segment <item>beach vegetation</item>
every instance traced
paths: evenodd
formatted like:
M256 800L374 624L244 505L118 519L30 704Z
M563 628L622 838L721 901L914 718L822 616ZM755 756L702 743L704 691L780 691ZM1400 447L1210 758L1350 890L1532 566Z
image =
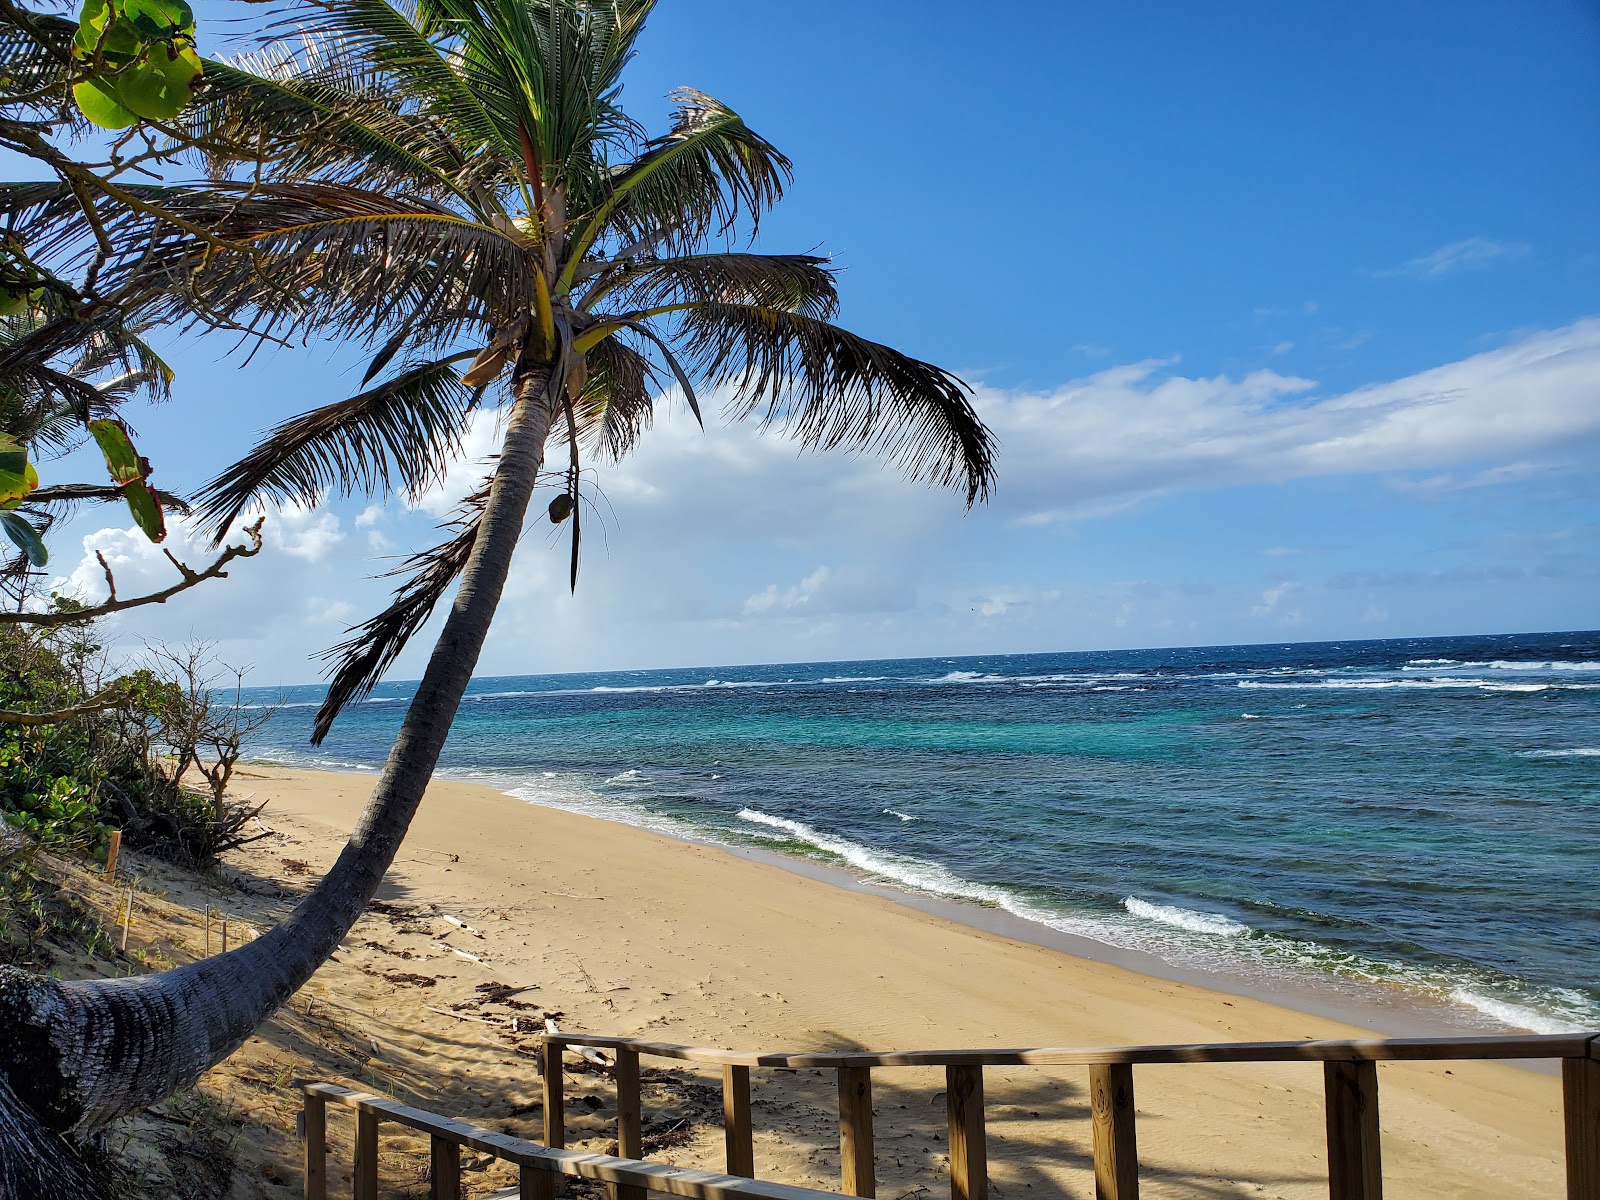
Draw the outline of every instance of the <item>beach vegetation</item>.
M180 647L150 646L141 665L112 675L93 625L73 624L50 629L18 624L0 627L0 808L11 836L56 852L102 856L110 829L121 830L125 844L187 867L208 868L221 854L251 839L250 825L261 808L228 796L227 786L252 732L271 716L272 708L246 705L222 684L239 676L218 664L204 643ZM57 610L81 607L63 597L55 602Z

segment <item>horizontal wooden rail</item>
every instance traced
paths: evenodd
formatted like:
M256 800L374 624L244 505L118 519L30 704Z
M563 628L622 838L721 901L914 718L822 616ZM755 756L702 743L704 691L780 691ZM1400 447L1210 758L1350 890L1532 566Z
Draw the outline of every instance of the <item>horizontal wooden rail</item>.
M1600 1034L1330 1041L1301 1041L1086 1048L1053 1048L887 1052L746 1052L686 1046L635 1039L562 1033L559 1040L567 1045L617 1050L627 1048L638 1055L712 1065L794 1069L798 1068L1000 1066L1069 1066L1318 1061L1351 1062L1600 1058Z
M392 1122L431 1136L434 1146L468 1147L521 1167L524 1197L534 1195L540 1180L561 1176L587 1179L615 1186L639 1188L699 1200L833 1200L833 1194L795 1186L604 1155L550 1148L404 1105L384 1097L328 1084L314 1083L303 1086L308 1111L324 1112L328 1103L356 1110L364 1136L380 1122ZM356 1194L377 1196L376 1156L357 1157ZM307 1200L325 1200L325 1175L315 1181L307 1175Z
M544 1040L546 1138L553 1147L563 1144L561 1054L569 1046L612 1050L617 1056L620 1149L639 1122L638 1059L645 1056L718 1067L722 1071L728 1172L753 1175L749 1089L751 1068L834 1069L838 1074L841 1178L844 1194L871 1198L876 1186L873 1146L872 1069L914 1067L945 1069L952 1200L986 1200L988 1189L982 1070L989 1066L1089 1067L1096 1200L1139 1200L1139 1179L1133 1068L1152 1065L1322 1062L1330 1200L1382 1200L1378 1062L1472 1061L1558 1059L1562 1061L1568 1200L1600 1200L1600 1034L1235 1043L1115 1047L873 1052L747 1052L687 1046L636 1039L563 1033ZM614 1187L615 1200L639 1200Z

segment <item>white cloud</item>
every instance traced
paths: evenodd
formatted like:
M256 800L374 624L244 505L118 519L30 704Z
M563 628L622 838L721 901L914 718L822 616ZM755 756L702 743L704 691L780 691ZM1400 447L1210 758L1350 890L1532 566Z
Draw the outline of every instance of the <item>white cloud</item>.
M289 555L314 563L322 561L345 538L337 515L326 509L308 509L297 504L283 509L275 515L265 535Z
M1265 370L1236 378L1189 378L1160 371L1154 362L1114 368L1049 393L1019 393L980 389L977 401L1002 441L999 505L1037 524L1068 516L1080 518L1117 501L1167 493L1323 476L1415 473L1469 467L1482 471L1518 464L1505 478L1515 477L1529 462L1569 458L1600 437L1600 406L1594 402L1593 380L1600 375L1600 320L1587 320L1404 378L1336 395L1318 396L1312 381Z
M1327 621L1330 581L1296 590L1239 577L1213 598L1111 582L1106 561L1082 558L1090 523L1118 513L1125 529L1156 530L1169 497L1312 478L1373 477L1382 502L1402 506L1470 487L1508 486L1591 460L1600 435L1592 381L1600 376L1600 319L1551 330L1412 376L1343 393L1325 392L1312 380L1270 370L1206 377L1182 374L1173 360L1123 364L1045 391L978 387L974 402L1000 438L999 487L992 504L963 517L960 496L909 483L871 456L803 453L783 437L716 422L710 395L706 431L670 404L630 460L586 472L586 494L605 497L585 510L583 573L576 600L567 593L567 527L556 530L535 515L523 540L481 668L485 673L928 652L1065 646L1086 638L1192 640L1226 614L1219 640L1254 632L1247 622ZM262 558L234 565L233 578L120 622L123 629L175 641L194 631L234 639L230 660L263 664L263 682L299 682L316 675L304 656L336 640L341 627L382 608L393 581L366 578L394 564L374 557L434 543L433 522L478 485L496 443L497 414L483 413L470 430L463 464L409 512L400 505L290 512L272 518ZM114 557L123 594L172 581L172 566L133 530L91 532L83 559L66 572L86 592L99 580L95 547ZM1287 556L1301 534L1285 529L1244 544L1243 558ZM414 677L432 637L426 629L392 673ZM175 521L173 551L190 563L208 560ZM1376 600L1394 610L1397 629L1409 612L1380 581ZM1353 571L1377 565L1354 558L1340 568Z
M790 611L805 607L828 579L830 573L828 567L821 566L797 584L781 592L776 584L770 584L762 591L748 597L744 602L743 611L747 615L777 611Z
M1457 270L1483 267L1495 261L1521 259L1532 251L1526 243L1500 241L1474 236L1441 247L1431 252L1412 259L1398 268L1377 272L1380 277L1409 276L1420 278L1434 278Z

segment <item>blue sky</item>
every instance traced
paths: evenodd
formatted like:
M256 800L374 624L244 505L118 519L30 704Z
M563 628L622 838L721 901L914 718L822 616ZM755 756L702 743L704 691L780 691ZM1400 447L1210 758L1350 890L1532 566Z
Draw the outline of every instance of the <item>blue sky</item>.
M636 460L595 476L609 503L575 600L563 594L564 545L531 528L481 673L1590 628L1600 607L1600 321L1600 6L1588 3L1041 3L1004 6L980 21L957 3L752 4L745 0L667 0L654 17L627 85L630 108L660 129L670 88L687 83L719 96L795 159L797 182L760 237L763 250L826 249L844 269L842 324L963 373L1002 441L996 502L977 513L845 455L800 458L785 444L669 418ZM354 500L273 520L268 551L224 584L123 623L126 639L208 637L263 684L314 679L310 654L383 603L386 557L426 544L435 519L473 481L471 466L419 509ZM361 354L334 346L266 355L244 370L218 339L176 343L177 399L135 419L164 486L186 489L246 450L255 430L355 387ZM56 569L92 595L98 574L87 548L112 554L123 593L171 569L103 512L85 514L55 540ZM417 673L416 650L392 674Z

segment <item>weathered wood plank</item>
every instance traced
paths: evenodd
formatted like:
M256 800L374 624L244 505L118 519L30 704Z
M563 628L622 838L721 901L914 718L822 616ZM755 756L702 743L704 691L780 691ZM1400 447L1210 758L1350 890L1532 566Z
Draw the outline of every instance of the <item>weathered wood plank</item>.
M327 1147L326 1134L326 1101L322 1096L307 1093L304 1098L304 1200L326 1200L327 1193L326 1158Z
M1124 1063L1092 1065L1090 1071L1090 1094L1092 1114L1096 1200L1138 1200L1139 1188L1135 1103L1132 1065Z
M946 1070L947 1118L952 1200L987 1200L988 1191L986 1127L985 1123L983 1067L979 1066L948 1066Z
M1568 1200L1600 1200L1600 1062L1593 1058L1568 1058L1563 1063L1564 1110Z
M729 1065L723 1067L723 1105L726 1160L726 1170L729 1175L754 1178L753 1133L751 1113L750 1067Z
M385 1097L328 1084L310 1084L304 1089L335 1103L425 1132L441 1134L465 1146L521 1166L524 1181L538 1175L555 1183L562 1175L593 1180L607 1184L626 1184L695 1200L836 1200L838 1194L775 1182L745 1179L703 1171L568 1150L558 1150L401 1104Z
M1329 1167L1330 1200L1381 1200L1382 1186L1377 1067L1374 1062L1328 1062L1324 1066Z
M642 1102L639 1073L639 1054L628 1047L616 1047L615 1052L614 1073L617 1097L618 1154L623 1159L639 1159L643 1157L642 1142ZM615 1184L610 1186L613 1200L646 1200L646 1193L643 1188L626 1184Z
M378 1113L364 1109L357 1109L357 1128L354 1152L353 1190L355 1200L378 1200L378 1132L379 1118Z
M462 1200L460 1145L452 1140L434 1134L431 1139L430 1178L430 1200Z
M555 1188L560 1176L525 1163L519 1167L519 1200L554 1200Z
M869 1066L851 1065L838 1069L842 1190L847 1194L862 1197L875 1197L875 1158L871 1076Z
M546 1036L542 1044L541 1058L543 1071L543 1131L545 1145L552 1148L565 1148L565 1102L563 1065L564 1041Z

